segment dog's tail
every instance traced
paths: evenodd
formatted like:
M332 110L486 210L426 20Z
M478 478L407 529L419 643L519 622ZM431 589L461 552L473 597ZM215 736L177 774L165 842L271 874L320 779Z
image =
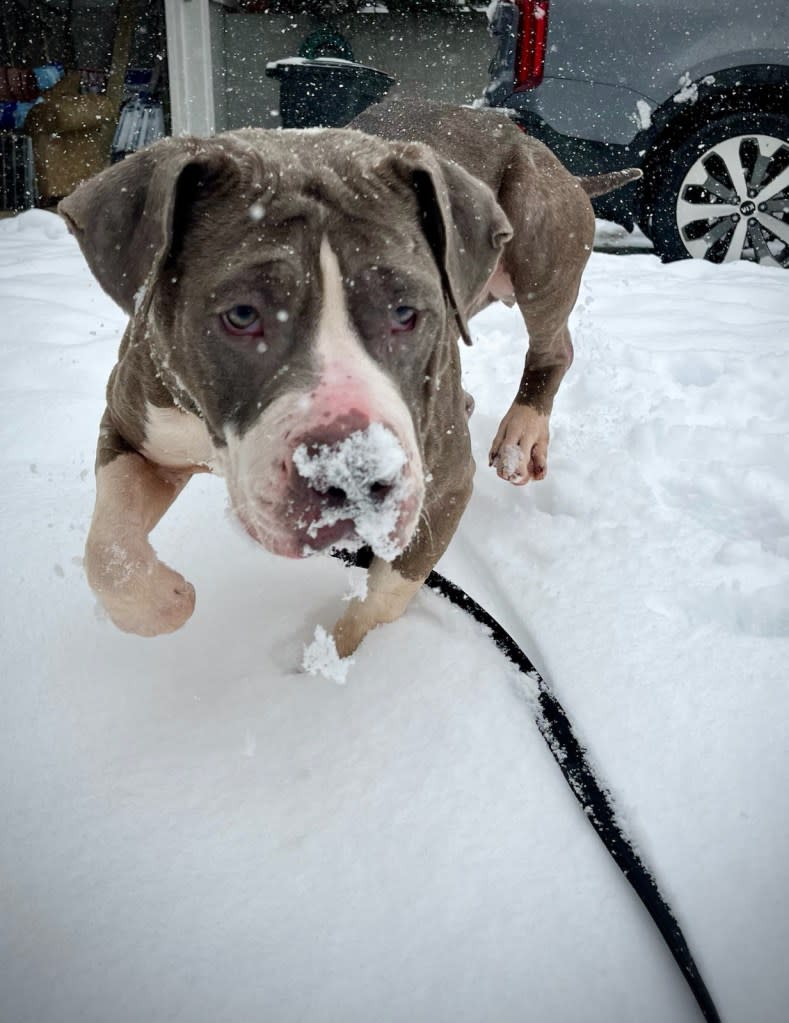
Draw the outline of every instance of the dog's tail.
M592 176L582 176L577 178L580 185L590 198L605 194L621 187L632 181L640 179L644 174L640 168L628 168Z

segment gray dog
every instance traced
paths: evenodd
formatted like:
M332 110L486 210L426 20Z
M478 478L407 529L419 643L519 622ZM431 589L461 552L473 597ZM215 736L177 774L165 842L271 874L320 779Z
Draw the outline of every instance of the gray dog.
M148 535L195 472L210 471L225 477L233 510L252 537L272 552L296 558L334 546L368 544L374 551L365 598L352 601L333 631L339 656L351 654L372 627L398 617L446 548L471 494L473 472L457 337L469 341L467 319L495 298L520 305L530 336L522 382L492 444L490 459L501 477L517 484L545 476L551 403L573 355L567 322L592 245L594 218L587 195L609 190L639 175L636 170L581 182L502 114L403 101L373 108L355 121L356 130L236 131L208 139L167 139L130 157L80 186L59 208L101 285L131 318L110 378L97 449L97 497L84 560L89 582L120 629L148 636L176 630L192 615L195 598L191 584L157 559Z

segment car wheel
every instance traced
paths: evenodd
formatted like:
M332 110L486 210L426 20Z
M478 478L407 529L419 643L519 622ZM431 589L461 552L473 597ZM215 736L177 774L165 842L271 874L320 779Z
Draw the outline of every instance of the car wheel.
M649 234L659 257L667 261L694 257L719 263L744 259L771 266L789 267L789 117L771 113L754 114L736 113L717 119L683 140L671 154L657 154L648 173Z

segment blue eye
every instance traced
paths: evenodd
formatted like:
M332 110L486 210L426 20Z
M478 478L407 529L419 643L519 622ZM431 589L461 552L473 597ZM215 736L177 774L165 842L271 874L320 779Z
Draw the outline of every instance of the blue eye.
M402 305L391 311L390 318L391 329L393 333L407 332L413 330L416 324L418 316L417 312L413 307Z
M240 304L223 313L220 318L224 328L230 333L236 335L261 336L263 332L258 310L254 306Z

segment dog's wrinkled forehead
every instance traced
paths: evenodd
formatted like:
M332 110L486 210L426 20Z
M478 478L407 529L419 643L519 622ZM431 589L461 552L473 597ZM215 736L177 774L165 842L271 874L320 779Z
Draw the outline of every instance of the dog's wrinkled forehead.
M418 204L414 191L392 173L387 163L388 151L376 140L330 132L266 134L251 131L235 133L250 145L237 160L237 172L203 176L185 188L175 227L174 253L187 252L182 264L192 268L206 261L220 272L225 268L233 269L261 258L280 256L301 263L308 278L313 277L321 239L328 236L343 265L353 269L366 262L412 265L415 251L422 250L421 270L438 274L420 227Z

